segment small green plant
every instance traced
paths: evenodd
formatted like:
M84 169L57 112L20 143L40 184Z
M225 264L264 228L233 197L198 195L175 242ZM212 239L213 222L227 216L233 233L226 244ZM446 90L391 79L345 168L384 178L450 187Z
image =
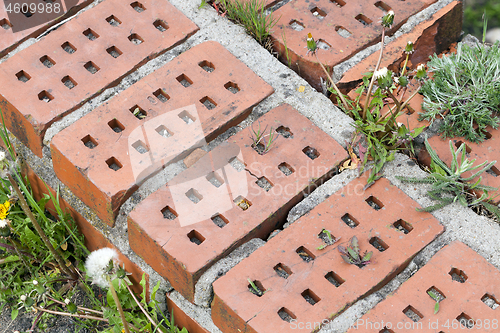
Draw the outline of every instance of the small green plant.
M255 131L252 123L251 128L252 134L251 132L252 146L259 154L263 155L270 151L272 147L274 142L278 139L279 136L277 132L271 127L269 134L265 135L267 128L267 124L263 131L261 130L261 126L259 121L259 127L257 131Z
M346 247L342 246L338 246L338 250L341 254L342 259L349 264L353 264L361 268L371 263L370 259L372 258L373 252L364 252L362 256L358 241L357 236L353 236L350 241L350 244Z
M290 52L287 46L287 42L286 37L285 28L286 27L282 26L282 38L285 51L285 55L287 60L288 67L291 68L291 65L292 61L290 57Z
M326 229L322 229L322 230L318 236L318 238L322 239L324 243L316 248L318 250L322 250L328 246L333 244L340 240L340 237L338 238L333 237L330 231Z
M198 5L198 9L202 9L203 8L208 4L207 0L202 0L199 6Z
M269 37L271 33L271 29L275 26L279 19L275 18L271 12L266 16L265 9L265 0L249 0L245 1L241 0L217 0L218 7L221 12L225 12L228 18L244 27L250 35L252 35L259 43L265 47L269 46Z
M358 97L351 101L343 95L318 57L317 52L317 43L309 32L307 39L307 48L309 52L315 55L318 62L325 73L331 85L330 92L336 96L339 106L354 119L354 126L356 130L353 137L351 146L359 145L359 152L362 163L360 167L362 172L369 162L373 160L373 166L367 181L368 186L380 177L379 173L387 162L393 160L397 150L408 150L413 151L411 143L413 139L423 131L424 127L411 130L406 126L397 122L397 118L402 114L409 101L419 92L420 86L426 76L425 66L418 66L416 70L406 73L406 67L410 54L414 53L414 45L409 41L405 49L406 59L401 73L395 77L393 72L380 66L384 50L385 29L392 26L394 18L394 12L390 11L382 19L382 45L374 72L366 74L363 78L363 82L356 92ZM411 80L415 80L418 87L404 102L403 98ZM379 85L372 94L373 89L375 84ZM392 106L387 102L392 99ZM398 91L401 98L396 97ZM364 94L364 102L360 101ZM384 114L384 107L387 111Z
M499 42L490 47L483 44L472 47L458 42L456 54L440 57L434 55L428 63L429 71L433 73L433 79L426 82L421 89L424 96L423 106L424 112L420 115L421 119L433 121L437 118L442 118L443 122L439 130L444 137L463 137L472 142L482 142L486 137L486 126L497 128L499 124L500 88L500 53Z
M467 157L466 146L463 142L455 152L452 141L449 141L452 160L449 168L438 156L426 139L425 144L432 160L431 165L431 172L426 178L416 178L397 176L402 181L414 183L425 183L432 184L432 188L427 191L427 195L440 203L421 208L417 208L418 211L423 211L430 212L441 208L453 202L459 202L462 206L469 207L473 207L482 204L493 213L498 216L498 208L483 201L487 199L490 191L496 190L496 188L480 184L482 180L481 174L490 169L496 162L484 162L474 166L475 159L470 161ZM481 191L482 194L478 199L472 191ZM474 182L472 181L476 178L479 178Z
M249 291L256 295L260 297L260 296L264 295L266 291L261 290L249 277L247 280L249 283Z
M427 292L430 297L435 301L436 301L434 308L434 314L437 314L439 310L439 307L440 297L435 293L431 290L430 290Z

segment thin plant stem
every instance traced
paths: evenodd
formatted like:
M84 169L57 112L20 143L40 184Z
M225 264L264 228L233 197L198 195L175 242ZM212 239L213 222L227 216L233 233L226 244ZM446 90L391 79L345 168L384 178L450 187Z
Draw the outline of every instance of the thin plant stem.
M400 76L403 76L406 70L406 67L409 59L409 55L407 52L405 62L403 68L403 69Z
M398 111L402 110L401 109L401 105L398 99L391 93L389 89L388 88L386 92L390 98L393 99L393 100Z
M346 113L349 109L349 108L348 104L343 95L340 91L335 83L324 66L319 59L316 52L314 52L315 55L318 62L325 73L326 73L327 77L332 85L339 96L344 106Z
M148 312L144 309L142 305L138 300L131 289L129 285L125 283L128 290L132 297L135 301L141 310L145 315L149 321L153 324L156 329L158 329L158 326L150 316ZM161 329L160 330L161 332Z
M19 198L20 204L24 212L29 218L48 249L52 254L59 265L62 271L76 281L77 277L66 265L63 260L59 254L54 248L41 228L29 207L23 195L16 182L13 178L11 174L8 175L9 180L16 193Z
M14 241L14 240L10 239L11 243L14 250L20 259L26 267L29 270L30 274L34 276L34 274L31 268L25 260L24 255L21 254L21 252L16 245Z
M382 30L381 47L378 60L374 71L372 76L366 96L362 116L363 120L367 119L366 118L366 113L368 108L369 100L373 86L375 79L375 73L379 68L382 58L385 42L385 27L383 27Z
M47 313L65 316L81 318L86 319L96 320L105 322L109 322L108 319L100 317L94 316L85 315L79 314L73 314L65 312L50 310L35 306L33 307L39 311L47 312Z
M109 284L111 293L114 300L122 321L124 327L125 333L130 333L127 320L126 319L120 302L114 287L111 280L109 276L107 276L108 284Z
M83 311L88 312L92 312L98 314L103 315L103 312L91 309L85 308L86 307L77 306L77 309ZM61 305L67 306L66 305L66 303L60 301L53 298L49 296L44 296L48 299L52 301Z

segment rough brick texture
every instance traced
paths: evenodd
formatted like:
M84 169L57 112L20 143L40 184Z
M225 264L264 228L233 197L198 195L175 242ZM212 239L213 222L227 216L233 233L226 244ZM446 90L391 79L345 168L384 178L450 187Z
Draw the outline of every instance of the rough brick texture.
M0 89L0 104L9 130L38 156L42 156L42 140L45 132L49 125L75 109L104 89L117 83L120 79L146 61L183 41L197 30L197 26L193 23L166 0L152 0L130 1L107 0L74 18L36 43L18 53L0 65L0 79L3 83Z
M312 323L320 323L325 319L333 318L358 299L376 290L406 266L413 256L445 230L431 214L415 211L418 205L384 177L363 192L366 176L350 183L284 230L214 283L214 300L212 304L212 317L216 325L224 332L294 332L302 326L301 332L313 332ZM373 251L372 263L362 268L343 262L337 248L338 244L346 246L354 235L358 238L361 251ZM330 231L333 238L341 240L323 249L317 249L326 243L319 237L323 229ZM260 297L249 291L249 278L265 293Z
M193 301L195 284L203 272L217 260L251 238L264 237L283 223L289 210L320 182L331 176L331 170L346 158L346 152L339 144L290 106L283 105L270 111L257 121L262 129L267 128L266 133L272 128L280 133L270 151L262 156L252 148L251 128L247 128L197 161L194 165L177 176L171 182L142 201L129 216L129 241L133 250L161 275L170 281L173 287L189 300ZM253 130L258 131L259 125L254 123Z
M365 333L420 332L424 333L439 332L498 332L500 328L500 313L498 297L500 290L498 282L500 278L500 272L482 257L462 243L456 241L440 251L422 268L399 288L396 292L359 319L356 326L350 329L348 333ZM439 312L434 313L436 301L428 294L430 290L439 300Z

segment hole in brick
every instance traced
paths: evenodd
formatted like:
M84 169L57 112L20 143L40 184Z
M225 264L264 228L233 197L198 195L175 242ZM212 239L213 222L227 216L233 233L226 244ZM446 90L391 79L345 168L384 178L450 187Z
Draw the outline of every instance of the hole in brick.
M392 8L388 5L382 1L379 1L374 4L377 8L378 8L385 12L389 12Z
M383 240L378 237L372 237L369 242L372 246L376 248L379 252L382 252L388 249L389 247Z
M91 74L95 74L96 72L100 70L100 68L91 61L89 61L84 65L85 69L91 73Z
M239 172L245 169L245 164L240 160L236 157L235 157L231 159L227 162L238 172Z
M199 100L208 110L210 110L214 109L217 105L210 97L206 96Z
M146 10L146 9L143 4L140 4L142 3L136 1L136 2L131 3L130 5L133 9L139 13L140 13Z
M210 62L206 60L203 61L197 64L203 69L203 70L209 73L213 72L215 69L214 65Z
M483 131L483 133L485 136L485 140L488 140L492 138L492 134L486 131Z
M452 278L452 280L457 282L464 283L468 278L466 274L463 271L456 268L452 268L452 269L449 273L449 274Z
M367 25L371 24L373 22L369 18L362 14L359 14L354 18L361 23L366 26Z
M463 144L463 141L460 140L455 142L455 145L457 149ZM470 154L472 150L471 149L468 145L465 145L465 148L466 154Z
M112 56L114 58L118 58L122 53L117 47L113 46L106 49L106 52Z
M224 216L218 213L217 214L211 217L211 219L215 225L216 225L220 228L222 228L228 224L229 222Z
M167 102L170 98L170 97L164 90L160 88L154 92L153 93L154 96L163 103Z
M460 328L464 328L471 329L474 327L475 323L473 319L468 315L462 312L456 319L460 324Z
M335 4L339 7L343 7L346 3L344 1L340 0L330 0L331 2Z
M337 288L345 282L346 281L339 276L339 275L332 271L331 271L324 276L324 277Z
M267 192L273 187L272 183L265 177L260 177L256 182L256 184Z
M392 330L387 328L387 327L383 327L385 328L378 332L381 333L396 333Z
M38 94L38 99L47 103L54 99L54 98L51 94L44 90Z
M13 27L12 26L12 25L8 19L4 18L0 20L0 25L3 29L7 30Z
M185 193L185 194L192 202L196 204L200 202L203 198L203 197L196 189L192 188Z
M18 80L22 82L27 82L30 78L31 80L31 76L24 71L22 69L21 71L15 74Z
M246 210L253 204L241 195L232 201L243 210L245 211Z
M494 166L493 166L487 170L485 171L489 174L495 177L498 177L500 174L500 170Z
M111 26L116 27L120 25L122 23L116 16L112 15L108 17L107 16L106 20Z
M134 45L138 45L144 42L144 41L138 34L134 33L128 37L129 41L133 43Z
M282 307L278 312L279 317L284 321L289 322L296 319L297 318L291 311L284 307Z
M45 67L50 68L54 66L55 65L55 61L51 59L51 58L46 55L44 55L44 56L40 58L40 62L42 62L42 63Z
M77 85L76 81L74 81L70 76L66 76L62 78L61 82L69 89L73 89Z
M73 54L77 49L71 43L67 42L66 42L61 45L61 46L65 52L70 53L68 54Z
M284 265L281 263L279 263L273 268L277 275L285 279L287 279L292 273L291 269L285 265Z
M85 146L91 149L95 148L98 144L96 140L92 137L89 135L88 135L81 139L81 140Z
M247 287L250 292L259 297L260 297L264 294L266 290L260 281L256 280L254 280L252 281L253 285L249 283Z
M167 23L163 20L159 19L153 23L154 27L160 31L161 32L163 32L169 29L169 27Z
M359 222L353 217L349 214L347 213L341 217L341 219L345 224L351 228L354 228L358 226L359 224Z
M320 301L321 300L314 292L309 289L307 289L301 293L301 295L309 304L314 305Z
M218 188L223 184L224 184L224 180L215 172L211 171L206 177L207 180L213 185Z
M335 29L338 34L342 37L344 38L348 38L353 34L342 26L336 26Z
M168 130L165 126L161 125L155 129L158 134L166 138L167 138L173 135L173 133Z
M239 92L240 90L239 86L236 83L232 82L228 82L223 86L232 93L235 94Z
M122 132L125 128L117 119L114 119L108 122L108 126L115 132L118 133Z
M287 176L291 175L294 171L294 170L288 163L284 162L278 166L278 167L281 172Z
M23 15L28 18L30 18L33 14L30 9L28 4L24 3L21 6L20 10Z
M99 36L96 32L89 28L82 33L91 41L93 41L100 37Z
M500 306L500 304L496 299L495 297L489 294L485 294L481 299L481 301L489 307L494 310Z
M300 258L306 262L314 261L315 257L308 249L307 250L304 246L300 246L296 251Z
M187 234L187 236L191 242L197 244L195 245L200 245L205 239L198 231L194 230L193 230Z
M196 120L190 113L185 110L178 114L178 117L182 119L186 124L190 124L196 121Z
M138 151L141 154L147 153L149 150L146 144L140 140L139 140L132 144L132 147Z
M334 244L336 239L335 236L325 229L321 229L323 230L318 234L318 238L320 238L325 244L330 245Z
M184 74L181 75L176 78L176 79L179 83L185 87L188 87L192 85L194 83Z
M403 313L410 319L414 322L416 322L420 321L423 317L423 315L410 305L408 307L403 310Z
M293 29L297 31L301 31L305 29L305 28L304 24L296 20L293 20L289 22L289 24L292 28Z
M383 203L376 198L372 196L369 197L369 198L365 200L369 206L378 211L379 210L383 207L384 207Z
M132 114L138 119L142 120L143 119L147 116L147 112L143 110L140 106L136 105L133 106L133 107L129 109Z
M302 151L306 156L313 160L320 156L319 152L314 148L309 146L306 146Z
M394 223L393 224L396 230L401 231L405 234L407 234L413 230L413 229L412 225L401 219L400 219Z
M316 17L320 19L322 19L326 16L326 12L322 10L317 7L315 7L310 10L312 14Z
M277 133L281 135L285 138L293 138L293 134L288 127L282 126L281 124L276 130Z
M329 50L331 47L331 45L322 39L319 39L317 42L317 47L324 50Z
M106 159L106 164L107 164L109 168L115 171L117 171L122 168L122 164L114 157L112 157L107 160Z
M173 220L178 217L178 215L173 209L168 206L165 206L161 211L163 218L171 220Z
M425 292L436 302L440 302L447 298L445 296L439 289L435 288L434 286L430 288ZM433 294L432 296L430 295ZM436 297L433 297L434 296Z

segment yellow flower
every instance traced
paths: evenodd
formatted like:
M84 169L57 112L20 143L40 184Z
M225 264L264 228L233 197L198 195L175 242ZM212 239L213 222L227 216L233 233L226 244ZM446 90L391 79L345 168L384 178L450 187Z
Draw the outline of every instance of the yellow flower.
M0 204L0 219L5 219L8 215L9 214L8 211L11 205L9 201L7 201L3 204Z

